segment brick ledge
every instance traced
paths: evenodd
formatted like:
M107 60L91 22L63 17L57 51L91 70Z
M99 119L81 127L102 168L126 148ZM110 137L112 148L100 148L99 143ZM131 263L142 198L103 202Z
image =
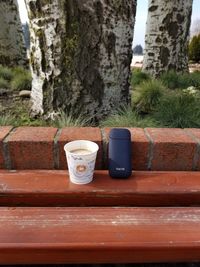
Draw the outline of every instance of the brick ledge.
M79 127L71 127L60 129L49 127L22 127L14 128L10 125L5 127L0 127L0 169L67 169L65 156L63 148L64 144L70 141L80 139L85 139L93 141L99 145L99 149L96 166L96 169L107 169L107 148L108 136L111 128ZM130 128L132 139L132 166L134 170L179 171L200 171L200 129L153 128Z

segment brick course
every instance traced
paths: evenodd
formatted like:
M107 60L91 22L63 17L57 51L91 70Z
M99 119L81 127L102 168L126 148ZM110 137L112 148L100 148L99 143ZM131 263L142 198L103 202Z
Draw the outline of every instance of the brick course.
M161 128L146 128L147 131L151 137L153 141L153 155L151 165L151 170L161 170L165 171L170 170L179 171L188 170L192 170L193 166L193 162L197 144L196 142L181 129Z
M96 169L107 169L107 145L109 134L111 128L106 128L102 129L93 127L72 127L64 128L59 130L52 127L22 127L16 128L11 131L12 127L0 127L0 168L21 169L67 169L66 159L63 147L68 142L80 139L90 140L96 142L99 146L99 150L97 155ZM127 128L131 131L132 145L132 166L134 170L145 170L170 171L181 171L200 170L200 129L184 129L156 128L149 128L145 129L139 128Z
M54 169L54 160L53 156L54 156L53 150L54 144L54 139L57 129L49 127L19 127L12 134L8 139L8 145L10 153L11 163L13 169Z

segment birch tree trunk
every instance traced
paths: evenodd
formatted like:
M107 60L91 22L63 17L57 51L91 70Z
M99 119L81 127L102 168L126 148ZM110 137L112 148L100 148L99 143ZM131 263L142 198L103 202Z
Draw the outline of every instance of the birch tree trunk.
M80 0L52 0L46 1L30 0L26 0L30 20L31 46L31 61L33 77L32 92L32 100L33 104L32 109L33 114L53 112L60 109L66 112L72 111L83 116L90 116L96 121L102 118L121 105L129 103L129 84L130 66L132 55L132 44L136 5L136 0L131 1L127 0Z
M143 66L143 70L148 73L155 77L159 76L162 73L168 71L172 69L178 72L188 72L188 50L189 32L191 21L191 17L193 0L149 0L148 14L145 41L145 49Z
M18 7L17 0L0 0L0 28L1 26L0 33L0 64L7 66L13 66L17 65L24 66L28 66L28 64L25 44L23 36L21 21L20 22Z

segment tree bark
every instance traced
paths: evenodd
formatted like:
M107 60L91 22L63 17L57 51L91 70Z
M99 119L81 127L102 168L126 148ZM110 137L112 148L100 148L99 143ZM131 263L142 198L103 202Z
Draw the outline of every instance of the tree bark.
M149 0L148 14L145 41L145 50L144 55L143 70L156 77L163 73L172 69L178 72L188 72L188 50L189 32L191 21L191 17L193 0Z
M0 0L0 23L1 27L0 34L0 64L7 66L14 66L18 65L27 67L28 65L26 50L23 34L21 22L19 16L18 5L16 0Z
M33 104L32 108L33 114L44 113L61 110L78 114L92 118L97 121L106 116L114 109L129 102L129 84L130 66L132 55L132 44L136 5L136 0L131 1L127 0L59 0L40 1L38 0L26 0L30 20L31 44L31 61L33 77L32 92L32 98Z

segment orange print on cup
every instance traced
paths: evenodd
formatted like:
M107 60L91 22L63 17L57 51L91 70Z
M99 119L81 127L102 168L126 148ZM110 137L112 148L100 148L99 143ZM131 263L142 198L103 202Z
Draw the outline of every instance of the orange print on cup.
M76 171L81 173L85 172L87 168L86 167L85 165L78 165L77 164Z

